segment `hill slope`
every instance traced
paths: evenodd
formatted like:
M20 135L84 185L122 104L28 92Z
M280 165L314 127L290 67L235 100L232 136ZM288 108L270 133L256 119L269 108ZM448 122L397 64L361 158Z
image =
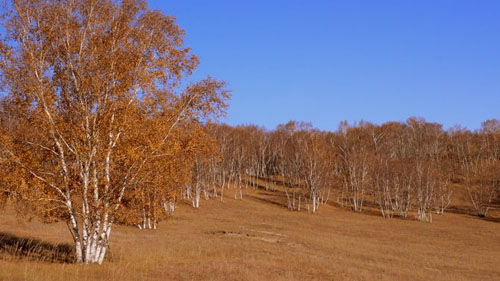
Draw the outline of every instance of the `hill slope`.
M410 220L384 219L378 215L359 214L329 206L321 207L319 213L314 215L288 211L279 204L281 199L277 193L247 189L242 201L226 198L224 203L217 200L203 201L201 209L196 210L185 204L181 204L173 218L161 224L157 231L143 231L130 227L119 226L113 229L110 260L101 266L84 266L13 259L4 254L0 256L0 280L495 280L500 274L500 222L486 221L470 215L447 213L442 216L434 216L434 223L424 223ZM49 243L72 242L64 224L43 225L37 222L25 223L18 220L10 210L0 212L0 232L18 237L33 237Z

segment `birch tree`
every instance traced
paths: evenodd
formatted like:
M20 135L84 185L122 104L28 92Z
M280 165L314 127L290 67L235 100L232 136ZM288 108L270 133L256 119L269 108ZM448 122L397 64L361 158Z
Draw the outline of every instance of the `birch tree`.
M304 141L301 143L303 158L303 169L301 174L304 180L305 186L309 201L310 211L315 214L318 210L320 205L325 205L328 200L330 192L331 177L328 177L332 171L328 157L328 152L325 138L319 131L311 131L306 134Z
M141 210L142 205L123 201L134 188L147 182L147 167L150 162L170 156L164 150L176 127L188 121L201 120L218 116L223 113L228 95L223 83L210 78L191 84L186 88L180 88L181 82L198 66L198 59L183 44L184 31L176 24L174 18L148 8L145 1L137 0L112 1L108 0L9 0L2 21L4 31L0 51L0 70L3 89L11 106L8 114L17 118L16 126L5 134L5 152L22 176L23 183L16 186L16 192L20 194L26 204L46 221L64 220L74 240L76 259L79 263L102 263L106 255L112 230L122 208ZM156 134L148 140L138 138L144 127L144 119L160 125Z
M343 178L343 190L342 194L345 195L348 202L353 210L358 212L362 211L364 201L368 192L368 185L370 180L373 157L372 143L369 135L363 126L372 126L367 123L362 123L358 126L350 128L347 124L339 130L339 137L336 145L338 150L340 161L340 172ZM345 200L342 197L342 202Z

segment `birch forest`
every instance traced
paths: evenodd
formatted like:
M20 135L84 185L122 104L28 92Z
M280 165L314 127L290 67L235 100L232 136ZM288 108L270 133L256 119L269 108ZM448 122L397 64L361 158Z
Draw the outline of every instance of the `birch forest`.
M231 91L224 81L209 77L193 82L192 75L200 61L184 43L184 32L172 17L151 9L141 0L14 0L5 2L0 43L0 198L2 207L10 203L23 218L37 217L46 223L65 222L72 237L76 263L99 264L104 263L115 224L142 229L145 233L163 226L159 223L175 215L180 203L202 211L207 200L245 200L246 191L258 189L282 194L284 199L281 208L314 216L327 205L360 213L373 209L383 218L433 222L433 217L445 214L454 199L453 185L463 186L476 216L487 217L489 209L500 201L500 120L485 120L477 131L457 126L446 130L439 124L413 117L405 121L376 124L362 121L354 124L342 121L335 132L315 129L311 123L291 121L272 130L254 125L229 126L220 122L229 105Z

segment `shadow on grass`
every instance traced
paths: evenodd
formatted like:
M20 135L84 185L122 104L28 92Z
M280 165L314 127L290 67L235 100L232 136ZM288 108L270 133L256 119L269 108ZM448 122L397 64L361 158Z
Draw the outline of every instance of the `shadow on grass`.
M263 198L252 195L246 194L245 193L244 197L252 199L252 200L261 202L268 203L279 206L285 208L287 208L286 202L279 202L275 201L270 198Z
M500 217L494 216L494 217L489 215L493 212L490 210L490 211L487 216L483 216L483 217L479 216L475 211L472 206L465 206L461 205L463 206L453 206L447 209L447 212L464 215L467 216L478 219L490 222L500 223ZM491 209L499 209L498 207L494 206Z
M500 223L500 218L496 217L491 217L485 216L487 217L479 217L479 219L490 222Z
M57 263L72 263L75 261L73 247L68 244L53 244L35 239L23 237L19 237L5 232L0 232L0 256L8 256L16 258L22 258L39 261Z
M471 217L482 220L490 222L499 223L500 223L500 218L498 217L484 216L482 217L476 214L467 214Z

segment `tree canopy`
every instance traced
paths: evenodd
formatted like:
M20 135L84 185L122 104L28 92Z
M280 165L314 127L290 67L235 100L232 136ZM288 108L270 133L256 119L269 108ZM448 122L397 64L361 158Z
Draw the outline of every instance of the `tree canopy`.
M181 87L199 64L199 60L183 42L184 31L175 23L175 18L148 8L146 1L138 0L14 0L6 2L2 22L4 30L0 43L0 70L2 90L6 95L3 100L3 112L12 126L2 126L2 159L12 171L10 182L22 202L29 202L29 208L46 221L63 220L67 222L75 243L77 261L88 263L102 263L111 233L111 227L119 218L126 219L120 212L138 212L144 208L144 200L133 200L135 195L145 196L149 187L153 184L163 189L158 200L168 200L168 181L174 182L189 167L188 162L206 139L200 132L202 122L224 115L229 96L224 82L209 78ZM157 175L161 172L165 173L169 180L163 180ZM172 161L176 158L185 160L185 163Z

